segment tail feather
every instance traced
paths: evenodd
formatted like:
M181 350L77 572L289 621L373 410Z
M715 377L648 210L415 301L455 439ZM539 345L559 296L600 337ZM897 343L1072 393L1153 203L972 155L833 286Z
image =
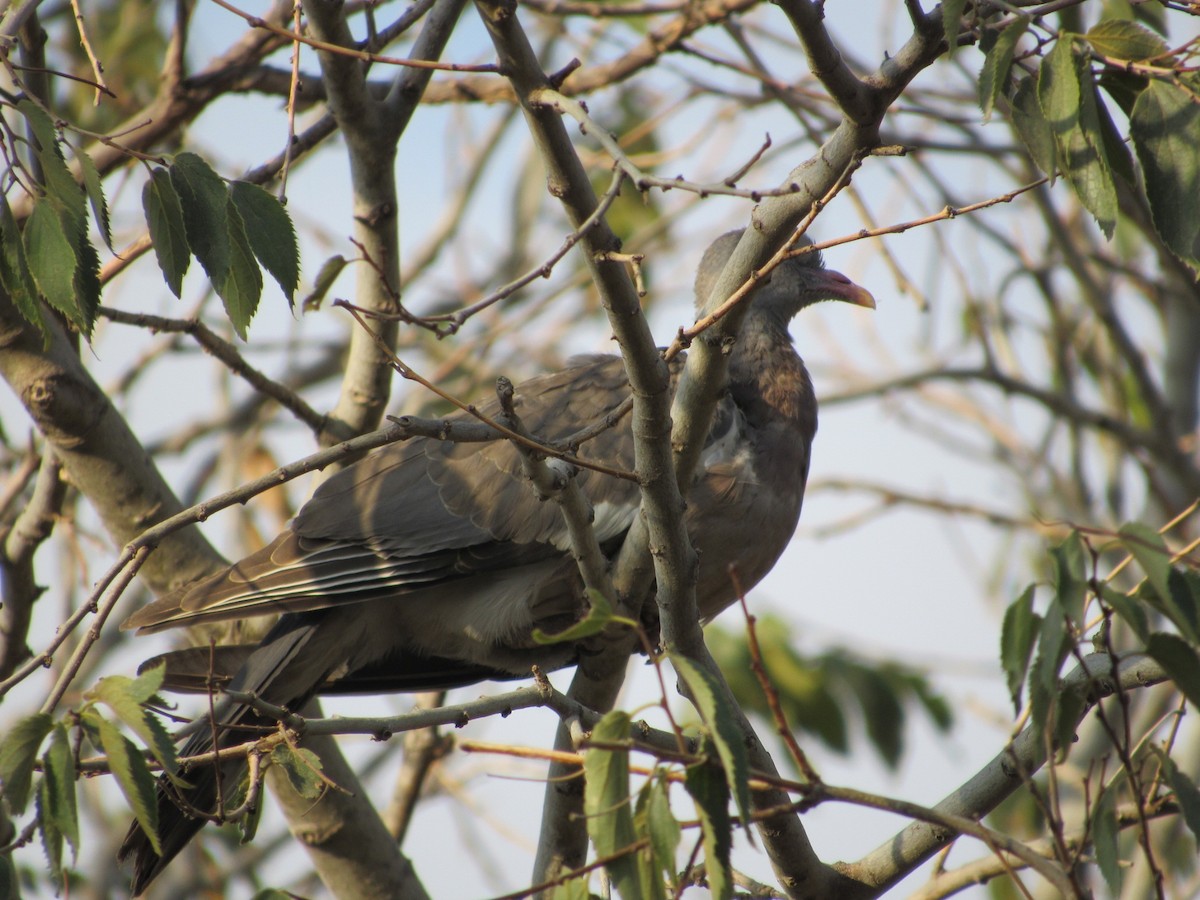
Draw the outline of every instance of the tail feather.
M177 789L165 775L159 780L157 792L158 836L162 854L155 852L150 840L135 821L118 852L118 860L133 859L132 895L140 895L207 822L190 811L194 809L206 814L217 813L218 777L225 797L236 787L246 771L245 759L232 759L217 766L206 764L182 767L180 774L189 786ZM230 684L230 690L252 692L269 703L294 709L307 700L337 662L337 647L309 646L322 614L285 616L249 656ZM181 750L187 758L212 751L215 731L217 747L228 748L248 741L259 728L273 724L247 706L225 700L217 709L217 728L208 723L198 729Z

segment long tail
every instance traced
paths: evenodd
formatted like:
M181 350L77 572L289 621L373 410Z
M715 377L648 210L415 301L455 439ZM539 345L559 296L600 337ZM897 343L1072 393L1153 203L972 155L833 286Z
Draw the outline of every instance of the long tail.
M327 632L323 641L318 627L323 614L285 615L250 655L230 683L230 690L252 692L269 703L294 709L303 703L324 680L344 652ZM207 822L186 810L214 813L218 798L218 779L226 798L235 789L247 769L244 759L237 759L215 765L198 765L180 772L189 787L177 788L164 776L159 780L157 794L158 832L162 854L156 853L148 837L136 822L132 825L118 853L118 860L134 858L133 895L140 895ZM207 721L188 741L181 752L183 756L193 756L212 751L215 731L218 747L225 748L246 742L255 732L246 729L272 724L248 707L225 700L217 709L218 727Z

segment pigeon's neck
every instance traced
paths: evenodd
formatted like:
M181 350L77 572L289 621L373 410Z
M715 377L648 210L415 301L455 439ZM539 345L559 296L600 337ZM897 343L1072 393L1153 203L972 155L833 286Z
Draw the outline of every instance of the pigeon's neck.
M736 401L752 422L783 421L798 429L804 437L810 439L816 430L816 401L810 377L801 359L796 352L785 325L768 316L750 316L745 322L730 359L730 387Z

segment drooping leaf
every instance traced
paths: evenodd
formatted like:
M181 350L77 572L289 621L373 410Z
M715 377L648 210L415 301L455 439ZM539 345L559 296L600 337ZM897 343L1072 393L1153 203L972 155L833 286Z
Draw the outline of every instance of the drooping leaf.
M39 782L35 797L35 807L37 812L39 825L38 829L51 880L59 887L63 882L62 861L63 836L58 829L54 818L48 807L52 801L48 796L49 791L48 780L44 778Z
M1143 643L1148 640L1150 632L1149 621L1142 603L1136 599L1125 594L1108 585L1101 583L1100 588L1100 596L1134 632Z
M313 289L303 300L301 306L304 311L319 309L332 285L347 265L347 260L339 254L331 257L322 264L314 281Z
M986 121L991 115L996 101L1007 93L1010 71L1018 42L1028 28L1030 19L1025 16L1017 16L997 36L995 43L987 53L980 75L979 91L980 95L980 105Z
M57 723L53 729L47 751L43 758L43 777L41 786L42 814L67 841L76 855L79 848L79 830L76 797L76 772L67 729L62 723Z
M1200 658L1194 648L1178 636L1163 632L1156 632L1151 635L1145 650L1154 660L1160 664L1192 705L1200 709Z
M299 281L300 262L296 234L293 224L285 209L276 197L258 186L247 182L235 181L230 184L230 196L241 215L254 255L275 280L284 294L290 307L294 304L294 297Z
M49 199L39 197L26 224L24 235L25 251L31 274L43 298L76 326L85 327L86 321L75 296L75 278L77 263L74 246L63 229L61 218Z
M161 665L145 671L136 679L116 675L103 678L85 695L107 705L118 718L143 741L166 772L174 772L177 767L176 747L160 720L143 705L156 693L161 684L166 665Z
M1120 829L1117 819L1114 790L1108 789L1103 791L1091 814L1093 845L1098 866L1112 896L1118 898L1121 894L1122 872L1119 855L1119 845Z
M947 58L952 58L957 48L962 16L966 5L966 0L945 0L941 5L944 34L948 46Z
M1070 622L1082 625L1084 613L1084 605L1087 593L1086 552L1081 538L1078 532L1072 532L1064 541L1051 549L1051 556L1054 566L1054 586L1057 598Z
M739 816L749 835L750 818L749 771L749 760L744 737L727 699L714 676L687 658L672 652L669 657L674 668L687 687L688 693L699 711L727 774Z
M1007 608L1003 621L1001 639L1001 660L1015 711L1019 713L1021 705L1021 695L1033 650L1041 625L1041 617L1032 610L1035 596L1035 586L1031 585Z
M99 312L101 301L100 260L97 250L85 233L76 237L75 248L77 263L73 283L83 322L80 331L85 337L89 337Z
M730 794L725 771L713 763L707 762L688 767L685 774L685 786L694 803L702 831L708 887L714 900L729 900L733 895L733 882L730 867L730 855L732 844L732 822L729 815ZM707 738L705 744L708 751L714 750Z
M1020 79L1011 98L1013 124L1021 141L1026 147L1035 165L1054 182L1058 168L1057 147L1053 130L1043 113L1037 95L1037 81L1033 76Z
M1099 99L1092 81L1086 57L1075 49L1074 40L1062 35L1039 68L1038 97L1044 115L1056 138L1059 163L1081 202L1094 217L1106 237L1111 237L1115 228L1118 205L1111 170L1105 155L1098 110Z
M84 186L98 231L109 250L113 250L110 215L106 198L103 191L102 181L94 161L86 151L73 148L75 157L79 163Z
M4 794L12 808L18 813L24 812L28 802L32 775L40 745L53 728L53 720L48 714L37 713L17 721L0 741L0 781L3 785Z
M200 156L185 151L176 156L169 170L171 181L180 202L188 246L214 283L225 279L231 263L230 231L227 220L230 207L228 189L222 180Z
M1200 273L1200 250L1196 246L1200 233L1200 218L1194 198L1200 195L1200 158L1194 150L1200 143L1200 107L1188 93L1176 85L1153 79L1137 97L1130 119L1130 132L1145 181L1146 194L1155 228L1166 246L1181 260Z
M42 184L47 196L53 200L55 208L61 218L65 233L73 240L86 234L86 198L83 190L75 180L65 162L56 129L46 112L26 97L18 102L18 108L29 123L36 141L35 154L42 171Z
M1170 592L1168 581L1170 566L1170 553L1161 535L1151 527L1138 522L1128 522L1121 526L1118 532L1122 544L1128 553L1133 556L1145 574L1149 583L1160 600L1167 600Z
M665 896L664 884L669 884L673 891L677 886L677 851L681 838L681 827L671 812L669 798L669 783L664 772L660 771L646 782L639 794L634 816L635 830L639 836L648 837L650 844L648 851L643 854L644 862L641 871L644 896Z
M98 736L112 772L133 813L138 824L149 840L154 851L161 855L162 850L158 834L158 813L155 795L155 782L146 763L134 745L117 728L115 724L93 712L87 717Z
M1200 790L1189 775L1179 770L1173 759L1160 747L1154 745L1150 748L1158 757L1169 785L1174 793L1185 823L1198 843L1200 843Z
M589 835L598 857L612 857L605 867L613 884L624 900L636 900L639 886L637 862L632 852L624 852L636 842L629 782L629 755L628 750L594 746L588 748L584 757L585 786L584 807ZM615 709L603 717L592 731L591 740L599 744L619 744L629 740L631 723L628 714Z
M228 232L229 266L221 276L213 278L214 289L221 298L227 314L238 336L245 340L247 328L257 309L262 291L262 275L250 244L243 220L232 200L227 200L225 223Z
M32 279L21 233L5 195L0 192L0 281L22 317L39 329L45 341L49 340L49 327L44 317L37 287Z
M168 170L156 167L143 187L142 202L149 232L159 266L168 287L176 297L181 297L182 281L190 265L190 253L181 203Z
M1071 639L1068 622L1057 596L1050 603L1043 618L1038 639L1038 644L1028 680L1030 696L1032 726L1039 735L1049 729L1052 735L1057 733L1060 674L1061 667L1069 652Z
M1168 52L1169 48L1163 39L1146 28L1131 21L1118 19L1107 19L1096 24L1083 37L1099 55L1113 59L1136 62L1163 56Z

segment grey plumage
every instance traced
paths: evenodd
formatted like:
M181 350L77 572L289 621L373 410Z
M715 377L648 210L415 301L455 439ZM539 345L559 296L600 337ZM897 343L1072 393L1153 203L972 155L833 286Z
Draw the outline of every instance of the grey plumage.
M576 647L533 643L532 630L558 631L586 614L584 595L558 508L538 500L524 476L518 454L509 443L461 444L418 439L382 449L327 480L279 538L229 569L164 597L137 612L122 626L147 631L268 613L286 613L257 648L200 648L166 655L169 686L202 691L212 678L238 691L252 691L270 703L295 708L314 693L428 689L527 675L533 663L550 670L574 663ZM798 309L827 298L873 307L871 295L809 254L781 265L757 291L729 360L729 389L718 406L685 516L700 559L697 605L709 620L736 599L726 569L735 561L744 587L758 583L782 553L798 521L816 421L816 403L808 375L793 348L786 326ZM560 439L616 410L629 392L621 359L605 356L582 359L563 371L531 379L516 388L515 408L527 430L550 441ZM119 857L135 856L134 892L140 892L204 824L183 814L169 796L174 789L162 781L159 793L161 858L135 824ZM582 469L578 483L596 509L595 530L603 549L615 550L637 514L639 491L634 483ZM613 468L634 468L629 418L583 446L579 455ZM707 250L696 280L698 303L703 303L741 233L732 231ZM216 772L206 767L188 772L187 801L196 808L213 808ZM217 709L222 725L262 724L255 713L226 700ZM188 756L211 749L212 729L204 726L182 751ZM221 779L234 784L242 768L234 762L222 764ZM246 737L226 727L221 740L230 744ZM499 413L496 400L480 405L491 416Z

